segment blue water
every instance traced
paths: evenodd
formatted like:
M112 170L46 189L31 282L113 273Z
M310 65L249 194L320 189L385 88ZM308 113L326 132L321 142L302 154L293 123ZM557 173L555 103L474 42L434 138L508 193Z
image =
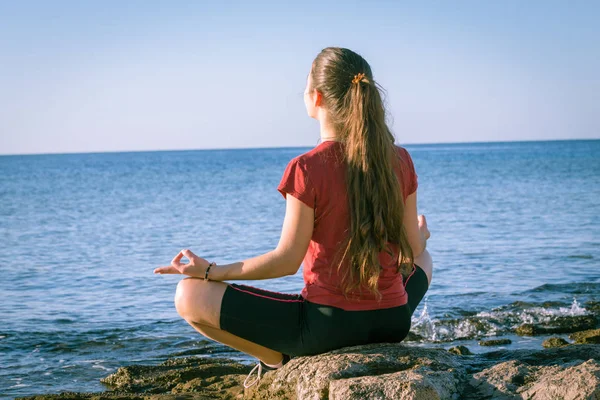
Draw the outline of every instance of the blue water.
M101 391L106 389L98 380L127 364L155 364L169 357L195 354L231 356L247 362L251 359L203 337L177 315L173 302L174 290L181 276L152 274L154 267L167 264L182 247L217 263L235 262L270 251L277 245L286 205L276 188L288 160L311 148L180 151L0 156L0 397L67 391ZM414 331L428 338L424 345L496 335L510 335L510 329L523 321L540 320L548 315L586 314L585 303L600 300L600 140L572 141L420 145L405 146L412 155L419 177L418 206L427 219L432 236L427 245L435 264L433 283L425 300L414 315ZM300 271L296 276L250 283L281 292L299 292L303 285ZM512 347L540 346L538 342L525 337ZM539 305L545 301L557 302L546 309Z

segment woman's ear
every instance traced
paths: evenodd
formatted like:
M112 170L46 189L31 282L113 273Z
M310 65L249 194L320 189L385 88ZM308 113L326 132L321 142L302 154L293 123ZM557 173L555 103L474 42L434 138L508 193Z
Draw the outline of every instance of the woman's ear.
M315 95L315 104L314 102L315 107L320 106L322 102L322 94L316 89L314 89Z

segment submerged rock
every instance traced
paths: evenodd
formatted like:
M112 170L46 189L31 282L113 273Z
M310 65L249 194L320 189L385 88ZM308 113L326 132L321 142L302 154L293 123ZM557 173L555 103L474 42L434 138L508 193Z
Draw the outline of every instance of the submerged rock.
M458 345L460 346L456 346L449 349L447 350L451 353L459 355L471 355L473 354L466 346Z
M516 328L516 334L524 336L529 336L541 334L550 334L569 333L596 328L597 320L593 315L584 315L582 316L561 316L544 323L534 324L523 324Z
M553 338L546 339L541 345L545 348L551 348L564 346L569 344L565 339L558 337L551 337Z
M591 301L586 302L584 306L587 311L597 314L600 314L600 301L595 301L591 300Z
M595 329L591 330L588 330L574 333L569 336L571 339L575 340L575 343L580 344L600 344L600 329Z
M493 339L489 340L486 340L478 342L480 346L496 346L510 344L513 342L509 339Z

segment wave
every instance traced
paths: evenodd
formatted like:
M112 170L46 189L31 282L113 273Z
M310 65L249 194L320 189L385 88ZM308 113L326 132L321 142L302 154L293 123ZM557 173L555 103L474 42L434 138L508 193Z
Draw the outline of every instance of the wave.
M470 316L462 318L432 317L429 304L425 303L421 314L413 318L411 332L413 332L412 340L422 342L447 342L464 339L477 339L485 337L514 333L516 328L524 324L551 324L559 321L565 317L573 317L593 315L597 310L588 310L579 303L574 297L570 306L560 302L531 303L519 301L503 306L497 307L489 311L482 311Z

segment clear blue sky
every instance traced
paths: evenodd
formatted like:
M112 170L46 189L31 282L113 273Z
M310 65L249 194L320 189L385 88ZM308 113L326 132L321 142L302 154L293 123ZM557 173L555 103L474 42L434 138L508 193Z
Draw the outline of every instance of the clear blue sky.
M0 154L256 147L315 146L319 137L318 123L306 116L302 94L311 61L326 46L345 46L363 55L371 65L376 79L386 88L392 129L400 144L452 142L600 138L600 1L568 1L311 2L298 2L172 1L6 1L0 2Z

